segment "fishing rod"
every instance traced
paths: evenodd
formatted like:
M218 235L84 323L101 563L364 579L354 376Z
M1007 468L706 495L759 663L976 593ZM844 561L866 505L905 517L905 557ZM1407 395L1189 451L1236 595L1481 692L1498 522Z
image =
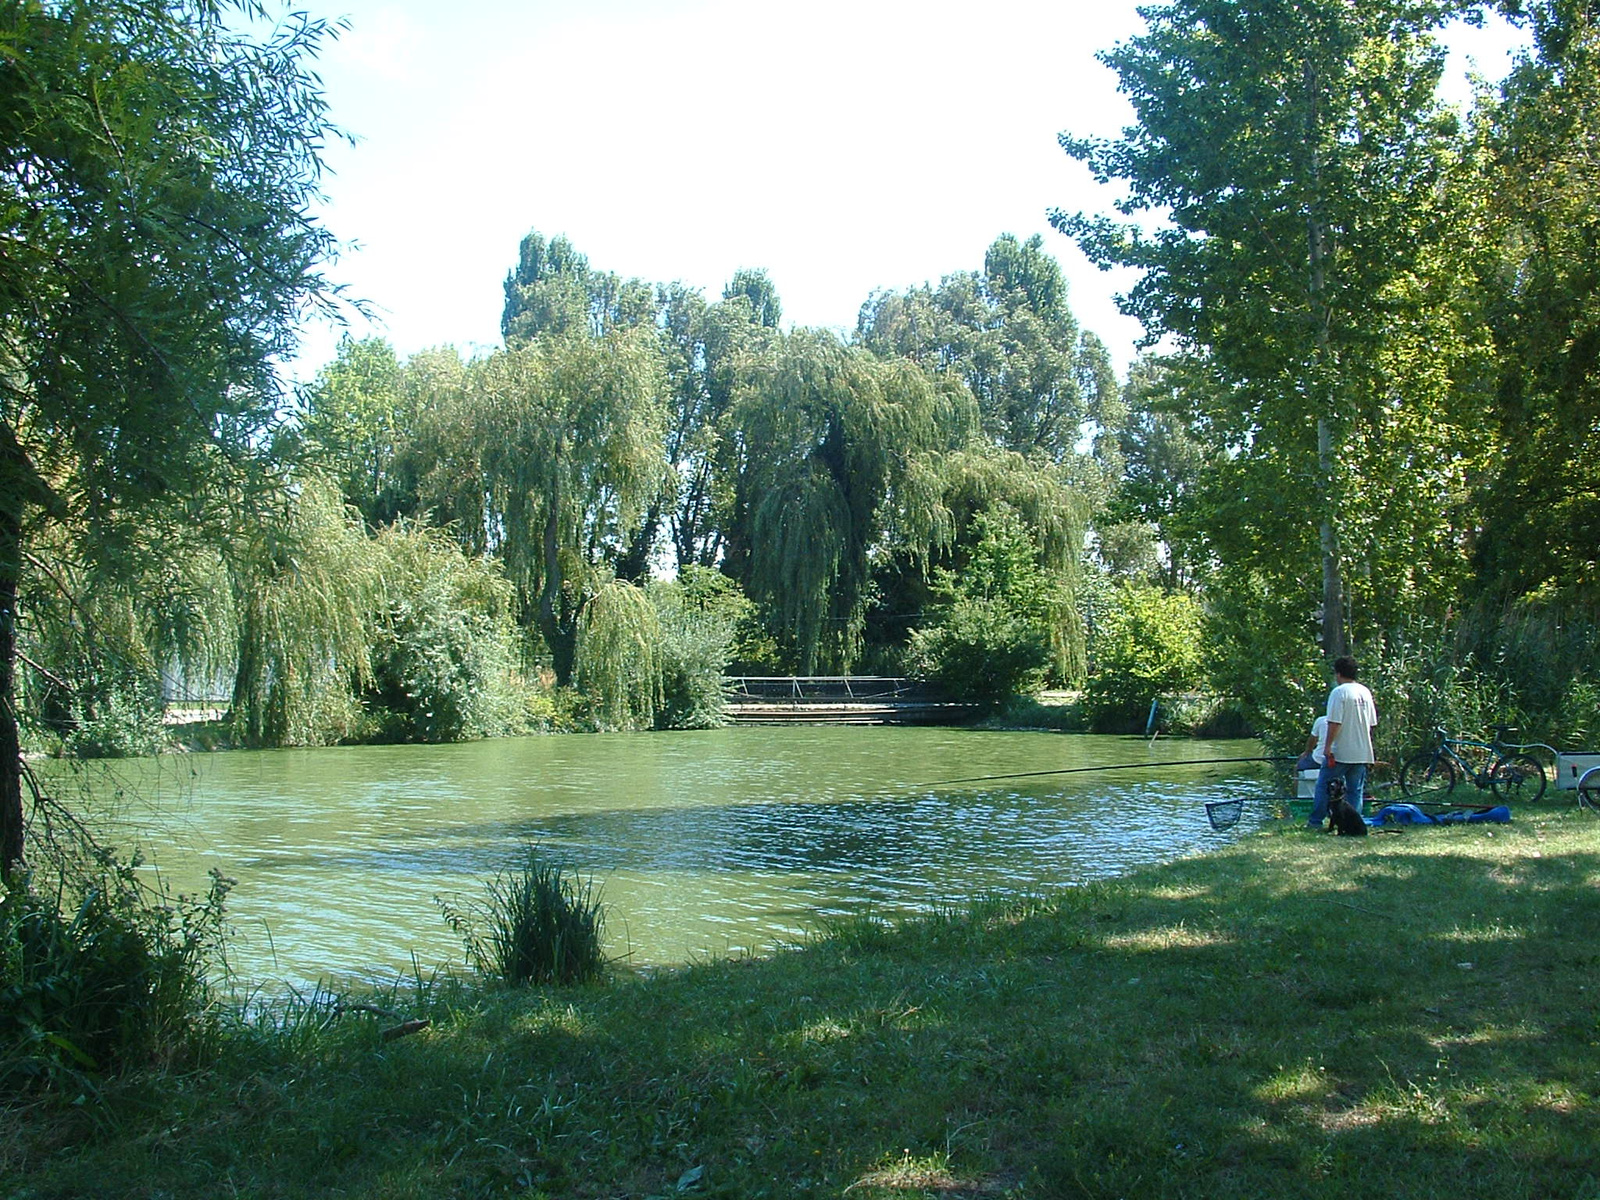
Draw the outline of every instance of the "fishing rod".
M1297 760L1292 756L1253 756L1253 757L1182 760L1089 766L981 776L938 781L923 786L933 787L1021 778L1047 776L1072 773L1137 769L1150 769L1171 766L1230 764L1267 762L1292 762Z

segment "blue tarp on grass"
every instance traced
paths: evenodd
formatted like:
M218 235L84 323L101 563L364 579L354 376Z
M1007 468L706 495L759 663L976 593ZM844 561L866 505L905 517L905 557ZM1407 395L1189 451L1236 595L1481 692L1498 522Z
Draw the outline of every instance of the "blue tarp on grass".
M1469 811L1458 809L1430 815L1415 805L1407 803L1388 804L1366 819L1367 825L1378 826L1392 824L1510 823L1511 814L1508 806L1502 805Z

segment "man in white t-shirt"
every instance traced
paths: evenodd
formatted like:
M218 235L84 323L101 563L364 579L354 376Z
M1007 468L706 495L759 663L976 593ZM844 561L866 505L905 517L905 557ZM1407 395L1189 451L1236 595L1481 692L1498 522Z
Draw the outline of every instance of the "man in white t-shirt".
M1378 719L1376 707L1370 690L1357 681L1358 667L1354 659L1344 655L1334 662L1335 685L1328 698L1325 755L1315 787L1313 807L1307 823L1309 828L1320 828L1328 815L1329 787L1333 779L1342 779L1346 798L1361 812L1364 806L1367 769L1374 762L1373 733Z

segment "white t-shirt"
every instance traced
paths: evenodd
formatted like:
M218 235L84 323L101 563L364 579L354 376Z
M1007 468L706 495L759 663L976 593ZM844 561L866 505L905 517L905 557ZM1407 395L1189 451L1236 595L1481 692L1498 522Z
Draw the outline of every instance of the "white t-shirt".
M1337 763L1372 763L1376 761L1373 748L1371 732L1377 723L1377 710L1370 690L1360 683L1354 681L1340 684L1331 691L1328 702L1327 720L1341 726L1330 748Z
M1328 717L1324 715L1316 717L1311 730L1310 736L1315 739L1315 745L1312 751L1312 759L1319 766L1324 765L1326 757Z

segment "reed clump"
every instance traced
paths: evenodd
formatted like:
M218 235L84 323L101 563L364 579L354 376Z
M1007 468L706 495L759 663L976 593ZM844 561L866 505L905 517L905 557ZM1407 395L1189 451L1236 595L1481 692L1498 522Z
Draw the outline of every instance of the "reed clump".
M441 897L437 900L447 922L461 937L471 964L482 973L514 986L589 983L602 978L607 964L603 946L605 910L592 878L580 878L571 866L549 857L539 846L528 845L519 864L498 874L486 884L484 899L464 908Z

